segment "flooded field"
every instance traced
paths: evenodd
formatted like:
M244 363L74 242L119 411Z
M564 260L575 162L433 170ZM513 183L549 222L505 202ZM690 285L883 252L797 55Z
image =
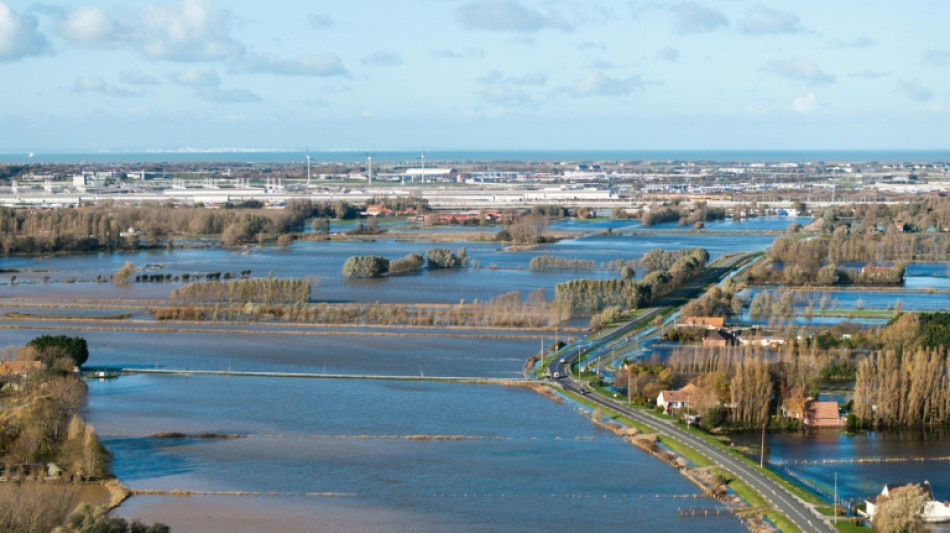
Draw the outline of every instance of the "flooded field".
M138 374L91 383L87 415L115 456L115 473L127 486L152 493L133 497L118 510L120 514L167 522L177 531L484 531L578 530L595 517L598 531L628 531L631 524L661 532L693 528L716 532L743 531L740 522L668 466L595 426L571 409L525 389L487 385L294 378ZM520 377L525 359L554 340L550 331L474 328L318 327L278 323L156 323L145 308L166 301L179 283L133 283L125 287L102 281L129 260L145 273L171 274L251 271L253 277L321 278L313 302L450 303L489 299L511 290L526 294L540 288L552 296L555 284L579 277L616 277L601 266L616 259L635 259L652 249L708 248L713 258L729 252L767 249L773 235L684 235L589 235L516 252L506 251L498 243L458 241L436 244L385 237L369 240L303 243L248 251L195 249L3 259L0 266L21 271L0 278L1 343L22 345L40 334L81 334L91 346L90 365L130 368L414 376ZM466 248L471 268L369 280L344 280L342 263L352 255L381 255L393 259L434 247ZM593 273L532 273L527 265L539 255L594 260ZM681 518L679 508L716 510L717 516ZM631 221L593 221L577 231L628 225ZM161 432L184 432L185 438L155 438ZM235 438L198 438L200 433L227 434ZM582 334L560 331L560 339Z
M699 526L705 531L731 532L744 530L734 516L680 518L678 507L717 508L717 502L695 497L699 490L674 470L590 423L567 408L530 391L493 386L292 379L136 376L92 383L88 417L114 452L117 477L135 489L250 492L249 496L135 496L119 510L123 514L168 522L177 531L207 531L224 526L230 531L305 531L343 529L370 531L532 531L546 523L567 531L582 528L596 515L599 531L627 531L633 522L660 532ZM229 433L244 437L223 439L162 439L147 436L161 431ZM234 401L240 396L254 401Z
M833 310L893 310L898 303L906 311L933 311L950 310L950 296L944 290L934 291L915 289L886 288L882 290L863 290L855 287L855 289L811 290L796 291L796 309L802 313L810 304L816 314L820 311L822 299L825 299L827 308ZM740 291L740 296L750 300L761 290L775 291L775 288L754 287Z
M540 341L533 338L517 339L456 338L445 336L406 337L358 335L322 335L265 334L253 333L224 335L216 333L188 332L133 332L88 330L82 333L91 348L90 365L135 368L253 371L353 374L500 377L520 377L522 365L528 356L540 350ZM38 335L63 333L62 329L46 329L2 331L3 344L24 344Z
M796 479L802 480L812 488L830 496L834 490L834 478L837 473L837 489L840 498L846 502L863 503L864 499L880 493L884 484L930 481L936 498L941 501L950 500L950 435L945 431L905 430L901 431L866 432L856 435L840 434L836 432L816 433L776 433L767 435L768 456L774 469ZM759 435L736 435L735 443L758 446ZM930 528L943 533L950 531L950 525ZM907 459L884 463L883 459Z
M617 259L636 259L654 248L674 249L706 247L713 258L732 252L766 249L776 237L767 235L735 237L724 235L690 234L681 236L655 235L581 237L517 252L504 251L499 244L460 241L447 243L406 242L387 238L372 240L321 242L299 242L285 248L269 247L248 253L232 250L210 249L162 250L123 254L93 254L58 256L43 258L11 257L0 261L2 268L23 270L16 273L16 285L0 285L0 297L166 299L178 283L133 283L126 287L94 282L100 276L107 278L129 260L143 273L170 274L251 271L253 277L268 276L302 278L312 276L320 279L319 289L312 294L315 301L458 303L461 299L485 301L508 291L518 291L525 295L533 290L544 289L553 297L553 288L557 283L580 277L617 277L616 272L603 271L599 267ZM342 267L347 258L356 255L379 255L393 259L436 247L465 248L472 266L466 270L436 271L378 279L347 280L342 277ZM536 273L528 270L529 260L540 255L594 260L596 271L581 273ZM0 276L7 283L9 276Z

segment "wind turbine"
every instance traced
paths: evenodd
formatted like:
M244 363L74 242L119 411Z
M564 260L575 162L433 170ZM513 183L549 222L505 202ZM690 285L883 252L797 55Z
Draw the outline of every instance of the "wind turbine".
M424 148L423 148L420 156L421 164L421 178L423 183L427 182L426 181L425 170L425 159Z
M306 150L307 172L307 186L309 187L311 184L311 167L310 165L311 161L311 157L309 153L309 148L308 146Z
M371 187L372 185L372 165L373 153L369 153L364 151L363 153L367 156L368 164L368 186Z

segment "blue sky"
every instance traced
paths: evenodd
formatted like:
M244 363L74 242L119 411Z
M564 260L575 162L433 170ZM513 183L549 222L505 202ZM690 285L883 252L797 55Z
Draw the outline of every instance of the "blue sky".
M505 149L946 149L950 114L950 1L720 1L418 0L351 0L346 2L178 0L166 1L40 3L0 0L0 151L88 150L198 147L356 149Z

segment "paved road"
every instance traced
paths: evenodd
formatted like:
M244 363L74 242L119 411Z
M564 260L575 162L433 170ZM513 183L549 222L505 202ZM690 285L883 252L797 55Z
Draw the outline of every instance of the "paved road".
M581 355L578 346L589 353L606 352L606 346L621 333L649 320L665 307L677 303L677 299L682 300L682 294L703 284L722 280L745 255L740 254L726 260L714 270L704 275L698 280L630 321L606 333L580 341L562 357L552 360L549 365L549 376L558 375L557 383L566 390L585 395L591 401L629 417L652 429L662 436L671 437L684 443L748 484L805 533L838 531L826 519L782 486L741 460L670 422L587 390L570 375L571 364Z
M743 461L666 420L655 417L638 409L629 408L622 403L604 397L596 393L585 393L588 400L620 413L656 431L659 435L671 437L686 444L748 484L804 532L833 532L837 531L828 521L786 489ZM571 378L565 378L557 381L565 389L579 394L582 389L581 384Z

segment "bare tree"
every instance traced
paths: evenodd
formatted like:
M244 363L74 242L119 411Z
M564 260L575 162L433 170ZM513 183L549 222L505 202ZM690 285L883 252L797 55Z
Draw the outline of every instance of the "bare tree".
M878 508L874 515L873 522L873 530L884 533L913 533L923 530L921 513L928 498L923 488L918 485L906 485L889 492L889 496Z

